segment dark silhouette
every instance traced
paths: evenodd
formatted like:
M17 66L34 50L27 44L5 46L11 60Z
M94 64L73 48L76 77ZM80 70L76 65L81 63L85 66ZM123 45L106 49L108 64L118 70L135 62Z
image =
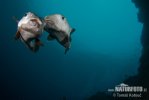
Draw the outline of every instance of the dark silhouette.
M125 83L131 86L131 85L134 86L139 86L139 85L144 87L148 89L149 90L149 76L148 78L149 74L149 1L147 0L132 0L132 1L139 10L138 14L138 18L139 22L141 22L143 25L141 40L142 48L143 46L142 50L142 54L140 60L140 65L138 69L138 74L136 76L132 76L125 80L124 79L124 83ZM109 96L101 92L100 92L95 95L90 97L88 100L149 100L149 91L147 93L143 93L142 96L142 98L113 98L109 98Z

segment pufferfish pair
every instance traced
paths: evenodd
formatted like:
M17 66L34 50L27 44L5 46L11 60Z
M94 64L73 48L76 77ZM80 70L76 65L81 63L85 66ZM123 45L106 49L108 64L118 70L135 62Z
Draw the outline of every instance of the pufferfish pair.
M45 17L46 18L41 18L34 14L35 13L29 12L23 16L21 20L16 20L18 24L18 28L15 37L16 40L20 39L31 51L36 52L39 50L40 46L43 46L43 44L40 39L40 38L44 31L48 32L49 34L47 38L50 41L56 39L65 49L65 54L70 49L71 43L71 37L72 33L76 30L73 28L71 28L67 20L63 15L59 14L50 15Z

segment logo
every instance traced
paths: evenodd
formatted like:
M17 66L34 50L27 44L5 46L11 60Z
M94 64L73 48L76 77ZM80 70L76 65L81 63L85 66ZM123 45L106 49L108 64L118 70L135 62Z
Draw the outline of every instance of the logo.
M120 83L122 84L116 85L114 89L108 89L108 93L109 92L113 93L113 97L142 97L142 93L147 92L147 88L145 88L142 86L130 86L124 83Z

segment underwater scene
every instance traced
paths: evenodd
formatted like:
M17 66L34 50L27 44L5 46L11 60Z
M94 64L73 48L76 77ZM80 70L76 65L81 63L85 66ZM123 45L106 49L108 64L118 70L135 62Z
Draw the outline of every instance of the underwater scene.
M138 14L139 10L131 0L65 0L22 0L2 0L0 3L1 14L0 15L1 21L0 52L1 61L0 66L0 100L109 100L107 99L91 99L92 96L99 92L108 92L108 90L122 83L131 76L137 75L140 64L140 58L142 53L141 35L143 24L139 22L137 14ZM22 33L19 29L19 24L21 28L23 27L19 23L23 16L27 16L28 12L34 13L42 23L47 17L47 21L49 21L47 16L51 15L60 14L61 21L65 20L65 23L59 24L59 28L65 27L66 33L64 33L59 36L60 32L55 30L49 30L52 28L42 26L42 35L35 40L35 44L39 45L44 44L40 47L29 50L28 44L25 40L25 36L21 35L16 41L14 36ZM69 45L60 38L68 34ZM33 22L38 21L35 18ZM54 32L54 36L50 35ZM32 42L30 45L34 45ZM141 100L147 100L146 98ZM68 27L64 26L68 25Z

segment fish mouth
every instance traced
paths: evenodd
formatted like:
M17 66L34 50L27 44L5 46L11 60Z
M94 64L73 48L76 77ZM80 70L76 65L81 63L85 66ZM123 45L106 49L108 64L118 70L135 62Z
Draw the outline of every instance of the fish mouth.
M56 27L54 21L47 19L43 21L45 22L44 23L45 29L51 32L61 32L58 30L57 28L56 30L57 26Z
M54 22L53 21L49 19L45 19L44 21L46 24L49 23L54 24Z
M40 25L42 24L42 21L38 18L31 18L28 20L36 22L39 26Z

